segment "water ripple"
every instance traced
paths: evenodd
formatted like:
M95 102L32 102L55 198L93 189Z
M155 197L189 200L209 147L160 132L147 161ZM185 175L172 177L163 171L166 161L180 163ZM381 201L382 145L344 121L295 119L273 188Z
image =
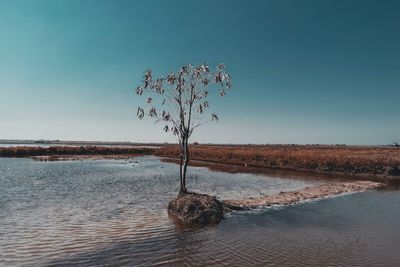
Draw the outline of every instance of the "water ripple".
M142 157L139 164L132 164L132 160L64 162L37 162L26 159L0 159L0 254L0 266L209 266L306 266L313 265L352 266L395 266L400 260L396 248L400 247L400 234L398 230L399 213L393 213L389 210L400 210L400 197L398 192L377 192L351 195L301 204L281 209L260 209L249 212L238 212L230 215L217 226L194 229L178 229L168 217L165 206L177 190L177 165L160 162L156 157ZM198 191L228 198L259 196L260 192L269 194L295 189L321 182L316 180L296 180L248 174L230 174L210 171L204 168L191 168L190 186Z

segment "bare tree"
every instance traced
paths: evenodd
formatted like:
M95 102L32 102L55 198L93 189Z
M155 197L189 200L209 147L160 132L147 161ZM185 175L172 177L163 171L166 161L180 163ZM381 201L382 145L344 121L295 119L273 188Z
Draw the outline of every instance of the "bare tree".
M208 64L203 64L196 66L190 64L182 66L177 72L171 72L165 77L153 77L153 70L147 70L144 75L142 84L136 88L136 94L140 95L147 94L146 107L138 107L137 114L139 119L149 116L159 122L165 123L163 130L166 132L170 132L178 138L180 149L180 193L187 193L186 180L187 167L190 161L189 144L189 140L194 130L200 126L211 121L218 121L218 115L209 112L210 103L208 102L209 92L217 91L222 98L231 87L231 78L226 72L224 64L219 64L214 71L210 71Z

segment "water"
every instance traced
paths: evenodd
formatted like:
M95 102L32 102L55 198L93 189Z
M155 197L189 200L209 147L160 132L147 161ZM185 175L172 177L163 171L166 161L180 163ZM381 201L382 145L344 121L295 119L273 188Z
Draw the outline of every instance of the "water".
M400 195L399 191L360 193L277 209L264 209L248 212L237 212L228 216L219 225L200 229L180 229L169 219L165 208L166 204L177 192L178 167L174 164L161 162L155 157L142 157L132 160L53 162L37 162L27 159L0 159L0 266L7 266L192 266L307 266L311 265L352 266L398 266L400 262L398 250L400 246ZM293 190L321 182L320 180L298 180L243 174L229 174L196 167L190 169L189 185L191 190L217 195L221 198L229 198L258 196L262 193L269 194L285 190Z

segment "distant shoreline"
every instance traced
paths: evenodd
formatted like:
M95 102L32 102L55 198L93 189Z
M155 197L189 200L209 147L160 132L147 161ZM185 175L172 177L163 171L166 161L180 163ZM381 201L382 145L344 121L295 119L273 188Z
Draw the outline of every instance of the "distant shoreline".
M38 146L43 145L50 146L54 145L59 146L159 146L163 143L141 143L125 141L79 141L57 140L22 140L2 139L0 142L0 146L2 145L25 146L23 145L33 146L37 145Z
M70 140L47 140L13 139L0 139L0 145L27 145L31 146L38 145L62 145L69 146L67 145L80 146L90 145L93 146L100 146L104 145L111 146L157 146L157 147L178 145L177 143L163 142L143 142L121 141L94 141L80 140L76 141ZM267 143L263 144L241 143L201 143L201 146L209 146L232 147L241 147L245 146L252 147L394 147L393 144L374 144L366 145L344 144L337 143L335 144L305 144L283 143ZM192 146L193 145L198 145L198 142L193 142Z
M47 147L35 146L16 146L14 147L0 147L0 157L23 158L31 158L36 160L47 161L74 160L81 159L104 158L127 158L136 156L153 154L155 148L141 146L139 147L130 147L108 146L51 146Z

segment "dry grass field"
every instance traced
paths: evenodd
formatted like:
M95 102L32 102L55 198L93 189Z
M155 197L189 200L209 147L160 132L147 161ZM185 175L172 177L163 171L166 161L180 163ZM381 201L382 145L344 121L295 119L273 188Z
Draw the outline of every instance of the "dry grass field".
M326 173L340 173L354 175L398 176L400 176L400 149L393 147L375 147L353 146L283 145L196 145L191 147L191 159L209 162L231 164L253 167L262 167L279 169L302 170ZM179 152L178 147L170 145L155 151L158 156L169 157L179 157Z

